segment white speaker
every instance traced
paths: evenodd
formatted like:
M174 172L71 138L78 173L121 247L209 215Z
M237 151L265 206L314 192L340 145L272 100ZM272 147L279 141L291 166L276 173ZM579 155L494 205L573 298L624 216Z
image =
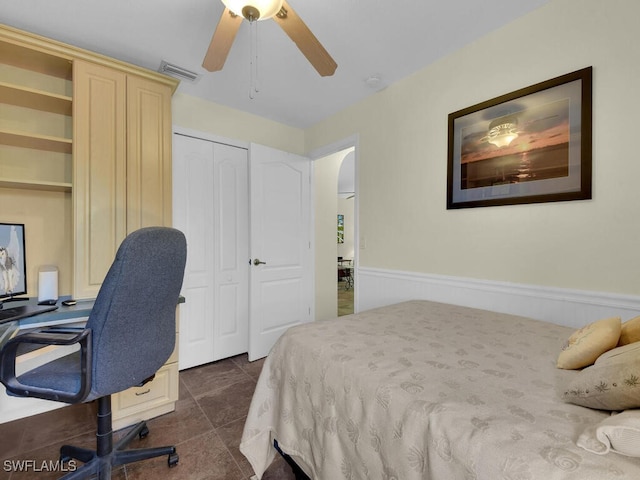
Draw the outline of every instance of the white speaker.
M56 266L46 265L39 268L38 298L38 302L54 302L58 300L58 270Z

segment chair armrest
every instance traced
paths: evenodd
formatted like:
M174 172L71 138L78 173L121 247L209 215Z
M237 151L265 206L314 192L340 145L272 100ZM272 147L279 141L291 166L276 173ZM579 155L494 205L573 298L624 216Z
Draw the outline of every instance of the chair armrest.
M90 334L90 329L78 327L51 327L40 329L27 333L19 335L8 341L5 347L13 343L18 345L23 343L49 345L72 345L79 342L85 337Z
M10 392L20 396L29 396L70 403L77 403L87 396L91 387L92 362L91 345L91 329L70 327L50 327L19 335L9 340L0 351L0 380ZM36 386L22 384L16 377L15 372L16 359L18 355L18 348L24 344L67 346L76 344L80 344L81 386L79 392L69 392L40 388Z

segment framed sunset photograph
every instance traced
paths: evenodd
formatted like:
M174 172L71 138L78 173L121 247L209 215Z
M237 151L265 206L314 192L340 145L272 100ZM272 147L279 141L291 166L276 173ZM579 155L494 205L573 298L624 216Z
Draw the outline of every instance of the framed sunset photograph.
M448 120L447 209L516 204L591 199L591 162L592 68L588 67L496 98L450 114Z

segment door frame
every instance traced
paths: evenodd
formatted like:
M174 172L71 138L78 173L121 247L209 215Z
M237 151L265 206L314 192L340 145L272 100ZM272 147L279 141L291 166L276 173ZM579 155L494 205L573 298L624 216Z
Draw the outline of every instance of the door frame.
M360 282L358 281L359 261L359 252L361 245L359 230L359 167L359 134L354 134L340 140L315 149L305 155L314 162L328 156L349 148L354 148L355 164L355 171L354 175L355 179L354 218L354 238L358 240L354 244L353 272L354 284L354 314L360 310L358 303ZM315 272L316 268L315 263L315 241L317 233L315 227L315 208L316 210L315 197L316 185L313 168L312 170L311 187L312 202L311 209L311 219L312 237L314 246L313 267L314 274L313 281L313 287L315 292ZM315 295L314 297L314 313L315 311Z

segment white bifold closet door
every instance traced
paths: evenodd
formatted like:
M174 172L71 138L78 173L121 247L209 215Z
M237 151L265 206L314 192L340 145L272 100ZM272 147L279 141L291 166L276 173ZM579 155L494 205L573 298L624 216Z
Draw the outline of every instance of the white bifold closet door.
M179 333L179 363L181 370L248 351L249 279L248 155L245 149L182 135L174 135L173 179L174 185L174 226L184 232L187 238L188 250L183 289L183 294L187 300L182 306Z
M181 306L179 337L179 367L183 369L248 352L249 361L265 357L277 340L289 327L313 320L313 271L311 235L311 161L307 158L254 144L247 149L175 132L173 139L173 225L185 233L188 247L183 292L187 302Z

